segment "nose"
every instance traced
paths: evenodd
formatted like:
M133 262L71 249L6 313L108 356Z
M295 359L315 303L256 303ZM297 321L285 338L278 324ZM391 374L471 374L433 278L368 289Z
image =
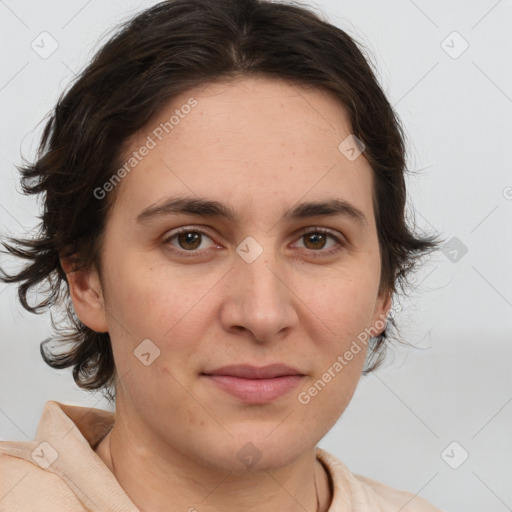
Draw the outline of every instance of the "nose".
M283 336L293 328L298 322L297 312L294 305L295 297L290 283L287 283L286 274L278 263L265 252L259 258L250 263L237 256L232 270L226 283L226 297L222 304L220 315L223 328L228 332L234 332L243 333L255 341L262 343L271 342Z

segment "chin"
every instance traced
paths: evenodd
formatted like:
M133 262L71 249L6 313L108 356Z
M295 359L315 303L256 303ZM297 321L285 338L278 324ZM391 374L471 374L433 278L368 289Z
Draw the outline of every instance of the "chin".
M227 450L230 455L225 462L230 466L229 470L238 473L242 473L273 470L287 466L302 456L316 445L315 440L299 438L299 432L291 432L278 422L269 427L265 424L265 428L246 430L238 435Z
M226 472L237 474L242 474L272 471L287 466L291 464L302 455L302 450L295 452L286 451L285 449L273 450L259 450L253 443L247 442L239 451L231 451L221 454L216 454L206 461L201 461L205 466L215 471Z

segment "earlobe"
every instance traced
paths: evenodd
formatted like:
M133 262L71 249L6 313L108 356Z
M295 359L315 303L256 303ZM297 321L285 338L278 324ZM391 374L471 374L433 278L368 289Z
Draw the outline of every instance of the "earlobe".
M383 304L383 313L382 313L385 318L388 318L391 310L392 304L392 293L388 293Z
M98 273L95 267L74 269L73 264L69 258L60 258L60 262L63 269L66 274L69 291L74 307L76 313L81 322L88 327L96 332L108 332L108 327L106 321L104 295Z
M378 297L377 304L373 321L373 325L379 330L379 336L386 327L389 314L392 304L392 292L386 292Z

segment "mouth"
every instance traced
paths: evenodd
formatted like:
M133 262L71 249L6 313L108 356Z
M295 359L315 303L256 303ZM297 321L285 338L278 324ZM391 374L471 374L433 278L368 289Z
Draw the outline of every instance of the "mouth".
M205 378L219 389L246 403L261 404L270 402L287 394L301 383L305 377L303 373L291 367L281 364L275 364L262 367L257 367L250 365L235 365L227 366L202 373L201 376Z

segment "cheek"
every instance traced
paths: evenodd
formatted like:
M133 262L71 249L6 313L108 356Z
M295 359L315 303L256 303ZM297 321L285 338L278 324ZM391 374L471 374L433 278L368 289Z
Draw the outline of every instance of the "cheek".
M304 314L317 318L317 323L325 334L326 339L332 338L339 344L340 340L346 341L355 337L369 325L373 315L378 289L378 280L372 276L370 270L358 272L352 268L348 268L333 275L321 285L311 286L314 280L308 279L301 280L299 297L307 297L304 301Z
M205 293L203 289L207 284L206 280L198 281L191 285L190 280L168 272L164 272L161 266L150 266L146 258L136 255L131 257L127 256L119 263L111 261L105 285L109 291L107 298L107 308L113 317L111 323L114 331L124 327L134 339L153 338L160 341L185 318L189 312L193 310Z
M153 268L139 258L125 258L117 265L110 265L105 285L109 291L107 303L109 332L111 337L115 361L121 375L129 373L130 377L126 385L133 388L129 393L144 394L141 384L145 383L148 393L158 393L158 387L163 386L176 397L180 395L180 388L176 386L174 375L182 382L190 377L185 372L195 366L198 350L198 340L203 339L205 331L212 321L212 310L211 297L206 294L207 290L212 287L208 280L195 281L194 287L190 285L190 279L181 278L159 271L158 267ZM147 366L143 365L145 356L146 362L153 361Z
M332 428L346 409L353 396L361 375L366 355L366 346L356 346L351 349L349 344L337 344L338 349L333 348L325 362L317 367L317 371L305 384L297 396L299 411L303 419L303 424L322 437Z

